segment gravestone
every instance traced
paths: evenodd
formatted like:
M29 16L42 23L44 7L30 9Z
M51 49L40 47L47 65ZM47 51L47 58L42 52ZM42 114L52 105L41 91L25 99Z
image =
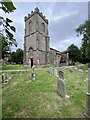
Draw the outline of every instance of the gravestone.
M35 75L34 70L34 66L32 66L31 73L31 79L34 80L35 80Z
M64 76L64 72L63 71L59 71L59 79L57 83L57 91L61 97L62 95L63 98L67 98L65 97L69 98L68 94L67 96L66 93L66 86Z
M74 69L77 70L79 68L75 67Z
M49 69L49 73L52 74L53 74L53 70L51 66Z
M82 69L78 69L78 74L80 77L83 73L83 70Z
M69 70L72 74L73 71L73 68L71 67L70 66Z
M2 82L3 84L7 84L8 82L7 77L3 72L2 77Z
M87 78L83 81L88 82L88 78Z
M64 81L64 75L63 71L59 71L58 74L59 72L59 78L63 79Z
M11 75L7 73L6 74L6 79L9 80L11 79Z
M84 71L87 73L88 73L88 70Z
M81 64L80 64L76 67L79 69L81 69Z
M5 81L5 74L3 72L2 77L2 83L6 82Z
M54 72L54 76L57 77L58 77L57 70L55 68Z
M63 97L64 99L66 96L66 88L65 81L63 79L59 79L57 84L58 90L59 95Z
M65 66L62 66L62 71L65 72Z

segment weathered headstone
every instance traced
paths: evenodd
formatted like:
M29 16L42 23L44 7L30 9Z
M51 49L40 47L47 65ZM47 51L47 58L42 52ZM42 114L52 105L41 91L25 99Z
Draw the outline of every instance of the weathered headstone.
M66 96L66 90L65 81L63 79L59 79L57 84L58 90L59 95L63 97L64 99Z
M6 79L9 80L11 79L11 75L7 73L6 75Z
M79 68L75 67L73 68L76 70Z
M66 87L65 82L64 75L63 71L59 71L59 79L57 85L57 91L61 97L62 96L64 98L68 97L69 98L68 94L67 96L66 93Z
M88 82L88 78L87 78L83 81Z
M77 68L80 69L81 69L81 64L77 65Z
M62 71L65 72L65 66L62 66Z
M5 78L7 78L3 72L2 77L2 83L7 84L8 82L9 81Z
M51 66L49 69L49 73L52 74L53 74L53 70Z
M32 70L31 73L31 79L34 80L35 80L35 76L34 69L34 65L31 70Z
M3 72L2 77L2 83L6 82L5 81L5 74Z
M64 79L64 75L63 71L59 71L59 77L62 79Z
M71 67L69 67L69 71L72 73L73 72L73 68Z
M56 69L54 69L54 76L57 77L58 77L58 74Z
M78 69L78 74L80 77L83 73L83 70L82 69Z
M87 73L88 73L88 70L84 71Z

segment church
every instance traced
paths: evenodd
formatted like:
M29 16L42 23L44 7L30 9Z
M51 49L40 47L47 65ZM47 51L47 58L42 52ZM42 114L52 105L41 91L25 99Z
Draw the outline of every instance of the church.
M50 38L48 30L48 21L41 11L36 7L34 11L33 12L32 10L30 15L29 13L27 17L26 15L24 19L25 23L25 28L24 45L24 54L23 61L24 65L30 65L32 67L33 65L38 66L40 65L45 66L51 65L56 66L60 66L61 61L63 62L61 63L67 64L68 58L68 53L63 55L61 55L61 52L57 50L50 47Z

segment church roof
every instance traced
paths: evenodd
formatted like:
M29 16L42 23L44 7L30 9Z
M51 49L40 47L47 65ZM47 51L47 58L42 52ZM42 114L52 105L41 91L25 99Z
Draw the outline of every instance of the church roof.
M58 53L59 53L61 52L53 48L50 48L50 50L52 50Z

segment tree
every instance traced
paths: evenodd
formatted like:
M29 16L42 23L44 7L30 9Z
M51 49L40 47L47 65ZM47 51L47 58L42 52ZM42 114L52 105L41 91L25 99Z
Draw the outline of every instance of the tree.
M15 63L19 64L23 63L23 50L22 49L18 49L16 50L17 62Z
M17 45L17 43L15 39L14 40L14 36L12 32L16 32L16 30L14 26L10 25L11 22L12 24L12 20L8 18L4 19L6 18L2 16L0 16L0 28L1 26L0 35L0 51L2 51L2 53L0 55L0 59L5 57L5 55L7 52L7 48L10 48L8 46L12 45L13 43L16 47ZM12 12L16 9L11 1L12 0L6 0L8 1L3 0L1 1L0 2L0 10L6 12L4 13L8 13L8 14Z
M86 109L86 115L89 119L90 117L90 103L89 105L90 99L90 81L89 83L90 79L90 75L89 77L90 71L90 16L89 17L89 20L88 21L84 21L86 22L82 24L75 30L80 34L78 35L82 35L83 36L82 41L82 45L83 47L83 43L86 49L85 50L86 56L88 60L87 63L88 61L88 92L86 94L87 97L86 102L86 106L87 104ZM88 4L88 12L89 12L90 8L90 1ZM90 14L88 13L88 14L89 16Z
M2 30L0 30L0 32L5 31L5 32L4 36L8 37L9 41L7 42L11 45L14 44L16 40L14 38L13 33L12 35L11 31L16 32L16 30L14 26L10 25L11 22L12 24L12 20L8 18L5 19L4 17L0 16L0 26L2 26ZM0 2L1 6L0 9L4 11L6 13L10 13L14 11L16 9L11 1L12 0L8 0L6 3L5 0L3 0Z
M0 59L2 58L3 59L8 56L10 49L9 45L6 39L3 34L0 33L0 37L2 37L2 55Z
M17 64L23 64L23 50L19 48L19 49L16 50L16 52L12 52L11 55L11 61Z
M90 61L90 40L89 42L90 36L90 20L86 20L86 21L77 28L76 29L77 34L78 32L77 36L83 35L82 36L82 44L81 48L83 60L85 61L86 59L86 62Z
M69 46L67 50L69 54L69 59L72 60L73 63L77 61L80 61L81 59L81 53L80 49L75 45L73 44Z

